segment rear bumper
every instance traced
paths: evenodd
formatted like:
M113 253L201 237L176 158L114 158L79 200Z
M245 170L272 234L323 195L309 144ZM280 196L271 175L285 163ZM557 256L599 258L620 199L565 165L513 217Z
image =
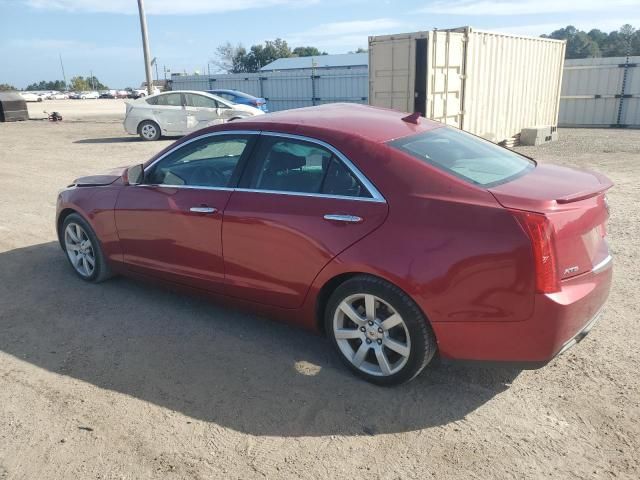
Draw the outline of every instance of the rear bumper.
M612 265L610 261L598 270L564 281L561 292L545 295L537 294L532 315L526 321L514 322L497 321L493 322L478 321L472 322L434 322L432 325L437 338L441 357L445 359L518 364L524 368L536 368L547 363L579 342L586 336L601 317L602 310L610 291L612 276Z

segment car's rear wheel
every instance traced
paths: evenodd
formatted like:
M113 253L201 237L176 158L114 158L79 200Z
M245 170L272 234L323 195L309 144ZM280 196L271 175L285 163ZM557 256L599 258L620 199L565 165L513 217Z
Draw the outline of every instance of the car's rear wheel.
M379 385L395 385L411 380L420 373L433 357L436 351L435 337L425 317L413 300L399 288L381 279L371 276L361 275L348 280L339 286L333 293L328 302L325 315L325 327L342 361L355 373L366 380Z
M154 122L149 120L145 120L140 124L139 129L139 134L142 139L146 141L154 141L159 139L161 134L159 126Z
M99 242L92 228L80 215L73 213L66 217L63 223L62 235L63 245L70 263L77 275L84 280L89 282L96 283L102 282L110 277L111 273L106 261Z

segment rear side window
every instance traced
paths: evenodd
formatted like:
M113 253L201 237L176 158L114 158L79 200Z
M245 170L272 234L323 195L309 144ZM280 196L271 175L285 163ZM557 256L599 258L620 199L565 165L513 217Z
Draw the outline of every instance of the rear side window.
M536 167L534 162L507 149L459 130L447 127L438 129L392 141L389 145L471 183L485 187L489 187L505 183L526 173Z
M354 197L371 197L371 195L350 170L331 151L317 144L295 139L286 139L264 136L257 152L252 177L249 183L249 188L261 190L321 194Z
M153 105L174 106L182 106L181 94L177 93L169 93L148 98L146 101L149 104Z

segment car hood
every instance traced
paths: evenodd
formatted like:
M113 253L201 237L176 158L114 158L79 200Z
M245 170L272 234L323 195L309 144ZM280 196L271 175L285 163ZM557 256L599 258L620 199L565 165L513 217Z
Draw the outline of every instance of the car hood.
M120 180L128 167L118 167L100 174L98 174L80 177L73 181L73 185L80 187L93 186L104 186L112 184L118 180Z

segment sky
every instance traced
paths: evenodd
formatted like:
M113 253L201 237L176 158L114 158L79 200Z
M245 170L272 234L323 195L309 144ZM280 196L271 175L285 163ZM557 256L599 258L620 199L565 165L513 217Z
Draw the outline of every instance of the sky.
M248 46L279 37L285 39L291 47L311 45L330 53L345 53L367 45L368 35L375 35L448 28L469 25L479 29L537 36L571 24L582 30L597 28L609 32L628 22L640 29L640 0L521 0L517 1L495 0L144 0L147 16L151 55L157 58L160 79L164 77L163 67L175 72L204 73L216 67L208 63L215 58L216 47L226 42ZM36 81L62 79L60 56L68 79L73 76L93 74L112 88L137 87L145 78L137 0L0 0L0 83L8 83L20 88Z

